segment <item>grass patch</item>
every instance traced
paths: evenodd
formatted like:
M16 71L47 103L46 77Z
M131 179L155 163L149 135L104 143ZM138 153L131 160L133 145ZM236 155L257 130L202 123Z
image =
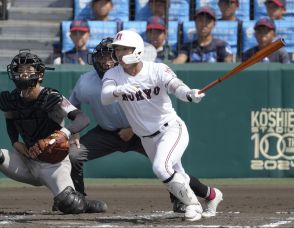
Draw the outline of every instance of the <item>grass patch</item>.
M223 178L219 179L200 179L205 184L215 186L222 186L229 185L233 186L252 185L285 185L289 186L294 185L294 178ZM149 178L151 179L131 178L133 179L123 178L85 178L85 185L90 186L116 186L139 185L163 185L158 179ZM0 188L17 187L36 187L26 184L22 183L6 178L0 178Z

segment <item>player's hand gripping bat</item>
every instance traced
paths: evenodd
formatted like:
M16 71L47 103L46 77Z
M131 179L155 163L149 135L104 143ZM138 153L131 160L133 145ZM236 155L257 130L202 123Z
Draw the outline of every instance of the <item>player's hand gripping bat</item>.
M262 49L245 61L241 63L230 71L226 73L226 74L214 81L209 84L201 89L198 93L199 94L204 92L233 75L253 65L261 60L265 57L268 56L282 47L285 46L285 42L283 38L280 38L266 47Z

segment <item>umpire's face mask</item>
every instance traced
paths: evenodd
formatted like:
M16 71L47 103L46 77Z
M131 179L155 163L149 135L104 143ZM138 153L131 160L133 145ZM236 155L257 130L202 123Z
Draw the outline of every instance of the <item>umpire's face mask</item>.
M102 52L100 53L98 55L98 53L92 57L93 59L93 63L94 67L96 70L99 76L100 77L102 78L103 77L105 72L110 69L114 67L115 65L115 63L112 57L111 52Z

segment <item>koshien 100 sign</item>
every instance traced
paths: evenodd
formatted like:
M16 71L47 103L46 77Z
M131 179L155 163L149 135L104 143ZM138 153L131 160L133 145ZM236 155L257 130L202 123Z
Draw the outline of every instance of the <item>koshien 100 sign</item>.
M294 109L270 108L262 108L261 111L251 111L251 139L253 142L254 147L254 151L253 160L251 160L251 170L289 170L294 168Z

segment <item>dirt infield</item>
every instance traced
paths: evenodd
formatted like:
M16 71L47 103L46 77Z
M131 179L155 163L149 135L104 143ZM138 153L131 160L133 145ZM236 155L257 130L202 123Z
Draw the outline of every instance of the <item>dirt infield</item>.
M0 227L233 227L294 227L294 181L290 179L280 179L278 180L234 180L226 181L220 180L215 183L208 183L217 185L224 192L224 201L219 205L218 213L216 217L195 222L187 222L182 220L183 214L176 214L171 211L171 205L167 192L162 184L155 181L146 180L132 181L125 180L104 182L98 185L89 182L87 190L89 199L102 199L107 202L109 209L107 213L97 214L65 215L60 213L51 211L52 199L50 192L45 187L31 187L28 185L20 185L0 183ZM95 180L94 183L102 182L99 180Z

